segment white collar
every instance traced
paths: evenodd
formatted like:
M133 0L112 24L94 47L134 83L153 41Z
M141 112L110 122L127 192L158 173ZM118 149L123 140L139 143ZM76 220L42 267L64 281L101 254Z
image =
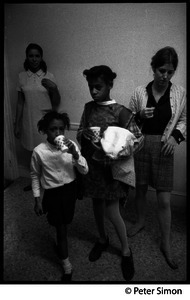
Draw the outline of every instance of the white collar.
M105 105L103 106L107 105L114 104L117 102L114 100L108 100L110 101L96 102L98 105Z
M41 76L43 72L41 68L39 71L38 69L38 71L34 73L30 70L27 71L28 76L31 77L33 75L37 75L39 78Z

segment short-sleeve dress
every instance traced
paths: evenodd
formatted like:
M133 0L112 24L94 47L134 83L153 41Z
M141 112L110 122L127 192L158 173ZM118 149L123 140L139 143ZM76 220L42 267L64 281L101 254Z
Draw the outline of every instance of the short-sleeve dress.
M39 133L37 127L37 123L42 117L46 111L52 109L51 101L48 92L46 88L42 86L41 81L44 78L51 79L54 83L55 81L54 75L47 71L45 74L42 70L40 70L33 74L30 70L19 73L18 85L17 86L17 91L22 92L24 95L25 100L24 103L22 124L21 141L22 146L27 150L32 151L37 145L46 140L45 136Z
M127 186L123 183L113 179L110 165L100 163L92 158L94 153L95 149L91 142L84 138L83 136L79 137L81 128L89 127L94 126L100 126L102 132L109 126L117 126L121 127L119 124L119 115L124 106L117 103L102 106L93 101L86 103L83 114L77 135L77 139L81 145L81 151L82 155L86 158L89 168L89 172L83 176L84 192L84 196L92 198L111 200L123 198L127 195ZM85 116L88 109L88 117L85 121Z

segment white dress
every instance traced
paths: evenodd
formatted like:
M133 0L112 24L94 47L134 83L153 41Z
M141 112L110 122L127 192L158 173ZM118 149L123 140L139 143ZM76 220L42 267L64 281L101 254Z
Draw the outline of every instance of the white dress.
M19 80L17 88L17 91L23 92L25 98L23 112L22 128L21 137L21 143L25 149L31 151L38 145L46 140L46 136L38 132L37 124L44 114L48 110L52 109L51 101L48 92L46 88L42 86L41 81L44 78L51 79L54 83L55 81L54 75L49 72L45 73L41 70L35 73L33 73L30 70L19 73Z

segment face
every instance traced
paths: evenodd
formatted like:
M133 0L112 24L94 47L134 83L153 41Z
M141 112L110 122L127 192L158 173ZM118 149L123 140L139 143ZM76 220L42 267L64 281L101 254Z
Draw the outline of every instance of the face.
M88 83L89 88L91 96L92 96L93 100L99 102L106 101L110 100L110 91L111 87L110 85L105 83L103 79L100 77L99 77L96 79L90 80Z
M55 144L54 141L55 138L59 135L64 135L65 127L65 126L62 120L57 119L53 119L50 123L46 133L47 135L47 139L51 144Z
M29 61L30 68L31 70L36 72L37 71L40 69L40 64L42 60L42 57L40 53L37 49L32 49L30 50L29 51L27 57L28 63Z
M162 66L155 69L154 72L154 81L158 86L163 87L167 86L168 84L175 72L174 68L172 64L166 64Z

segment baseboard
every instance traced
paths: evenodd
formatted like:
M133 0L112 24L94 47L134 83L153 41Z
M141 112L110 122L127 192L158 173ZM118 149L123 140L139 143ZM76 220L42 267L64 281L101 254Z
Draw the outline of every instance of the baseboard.
M172 195L183 197L186 197L186 193L178 191L174 191L176 190L172 191ZM148 189L149 192L155 192L155 189L154 189L150 187Z
M11 185L14 181L14 180L5 179L4 177L4 190Z
M70 125L70 130L73 131L77 131L79 127L79 123L77 123L71 122Z

